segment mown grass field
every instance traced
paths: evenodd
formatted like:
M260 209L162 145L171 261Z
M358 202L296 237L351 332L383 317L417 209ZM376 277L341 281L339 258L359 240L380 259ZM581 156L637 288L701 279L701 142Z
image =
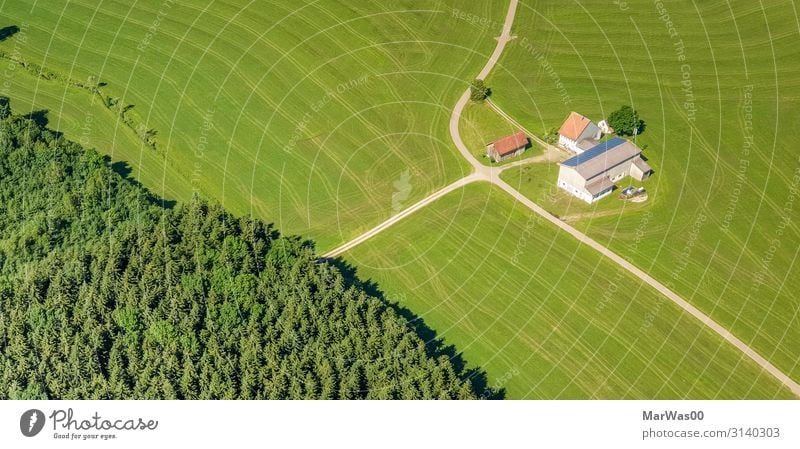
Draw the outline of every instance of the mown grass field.
M159 195L169 199L190 197L192 189L191 180L182 177L174 165L166 163L163 155L153 151L146 147L133 131L119 121L117 115L99 103L97 99L83 90L72 87L66 87L61 83L39 79L18 68L7 72L7 93L0 93L11 97L12 108L15 113L42 112L49 128L60 131L68 138L79 143L86 148L93 148L112 157L116 164L124 162L123 173L152 190L158 190ZM133 168L141 166L161 166L162 170L137 170L133 173ZM132 159L118 157L122 154L130 155ZM165 183L164 179L169 179L170 183ZM160 185L162 189L153 189Z
M520 156L498 163L492 163L486 155L485 146L489 143L519 131L494 111L485 103L469 103L462 113L460 125L461 136L465 144L479 161L487 165L500 166L518 160L543 154L543 150L538 145L533 145Z
M132 174L156 194L183 201L194 191L221 202L228 210L273 221L281 231L314 239L321 253L352 237L470 170L452 145L447 127L452 105L492 52L506 2L355 2L351 5L223 2L206 3L108 2L27 2L11 0L0 6L4 20L24 28L25 42L10 38L0 44L7 52L17 44L22 57L79 80L94 74L106 83L103 93L121 98L139 122L157 130L158 151L146 147L106 109L55 83L47 85L18 70L9 94L18 113L20 104L49 109L52 125L77 141L88 110L98 119L86 142L135 168ZM555 128L572 108L594 118L627 102L636 106L649 125L641 139L657 175L646 183L652 197L645 207L578 223L579 227L663 280L797 379L799 339L796 260L798 226L790 220L782 230L779 248L771 250L776 224L785 217L790 188L798 162L790 129L797 118L797 36L789 16L791 2L769 3L766 14L744 2L732 2L736 27L726 3L669 5L684 40L698 109L693 122L686 121L681 67L667 32L649 2L627 1L630 10L617 11L605 4L583 13L554 2L521 3L512 40L489 82L494 101L532 131ZM345 255L367 277L376 280L388 298L401 302L464 354L468 362L488 369L490 386L506 389L510 398L765 398L786 397L788 393L729 345L593 252L538 221L500 192L481 184L447 196ZM753 84L754 136L756 142L729 227L720 231L741 158L744 89ZM496 118L470 107L461 126L467 140L481 142ZM497 26L484 26L454 17L453 8L493 20ZM523 182L520 168L503 175L513 186ZM544 69L532 46L537 46L557 75ZM519 187L537 202L538 187ZM565 85L569 104L555 82Z
M387 298L409 308L449 344L462 351L466 360L487 369L490 388L505 389L507 398L788 398L791 394L737 350L687 314L602 257L534 215L499 189L480 183L452 193L400 223L393 229L347 252L346 259L360 266L359 275L376 281ZM649 313L658 317L649 321Z
M466 174L469 169L450 142L447 125L452 106L493 50L497 30L456 17L454 10L500 21L507 5L494 2L422 1L325 3L259 2L163 2L155 0L135 2L57 1L35 3L13 0L0 5L4 26L17 25L23 30L0 44L6 52L18 51L24 59L81 81L92 75L107 83L102 92L134 107L130 112L143 124L157 131L158 158L145 153L150 150L136 143L97 148L131 164L134 177L145 180L150 189L171 199L186 200L194 190L221 203L236 214L251 214L276 223L282 231L313 238L321 250L329 249L393 214L397 209ZM84 108L53 105L59 102L57 88L52 90L52 102L28 88L14 89L7 93L15 103L49 108L53 124L83 121ZM107 123L102 131L112 133L115 125ZM396 195L398 179L407 184ZM27 76L19 69L13 77Z
M794 379L800 381L800 270L800 229L796 220L800 217L800 161L797 150L800 139L796 124L800 119L800 35L796 5L790 0L749 1L665 2L671 26L655 2L639 0L623 2L627 10L611 4L577 5L566 9L557 1L523 2L513 29L518 38L510 44L488 82L493 91L493 101L530 129L544 131L558 126L571 109L598 120L623 104L632 104L648 124L638 141L656 172L645 184L650 194L649 206L583 220L575 225L644 269L728 328ZM504 174L505 179L538 201L543 191L530 186L521 170ZM566 214L586 209L570 207Z

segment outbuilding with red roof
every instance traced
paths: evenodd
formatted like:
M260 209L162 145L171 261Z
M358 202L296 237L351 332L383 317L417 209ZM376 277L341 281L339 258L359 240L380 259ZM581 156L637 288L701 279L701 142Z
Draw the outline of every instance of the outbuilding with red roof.
M522 154L529 145L529 141L527 135L522 131L517 131L516 133L502 138L490 143L486 147L486 155L494 162L498 162Z

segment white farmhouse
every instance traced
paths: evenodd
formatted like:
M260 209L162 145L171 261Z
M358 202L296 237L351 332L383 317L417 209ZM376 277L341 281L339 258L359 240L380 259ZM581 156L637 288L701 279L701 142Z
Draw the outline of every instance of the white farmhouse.
M628 175L640 181L650 176L652 169L641 157L641 149L628 140L620 138L614 138L603 142L561 163L559 171L558 186L574 196L579 198L588 203L592 203L612 192L615 183Z
M564 148L579 154L596 145L602 135L601 129L585 116L573 111L564 122L559 130L559 145Z

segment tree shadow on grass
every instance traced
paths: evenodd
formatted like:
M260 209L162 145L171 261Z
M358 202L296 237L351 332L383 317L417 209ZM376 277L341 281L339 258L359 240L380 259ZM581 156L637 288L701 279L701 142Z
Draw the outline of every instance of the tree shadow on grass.
M1 28L0 29L0 42L1 42L11 37L16 34L20 31L20 28L16 25L11 25Z
M49 133L55 138L60 138L64 137L62 132L47 128L47 126L49 123L49 117L48 119L49 110L45 109L41 109L39 110L35 110L21 116L34 122L38 126L42 128L46 128ZM7 102L7 97L1 97L0 102Z
M165 209L171 209L175 207L178 201L164 199L154 194L145 186L139 181L130 175L132 171L131 166L125 161L111 162L110 156L104 156L104 160L108 163L110 168L124 180L145 192L147 196L148 201L152 203L160 206Z
M45 109L36 110L24 115L24 117L29 119L36 123L39 127L46 128L49 122L48 115L49 110ZM59 135L61 134L53 130L48 131L56 133Z
M376 282L369 280L361 280L357 274L357 268L340 257L322 259L339 269L349 286L360 288L372 296L378 298L407 321L407 323L424 342L428 355L434 359L444 355L450 360L458 376L463 380L469 380L478 397L482 399L504 399L506 393L504 388L496 390L489 387L487 373L479 367L469 368L467 362L454 345L445 343L444 339L438 336L437 332L426 324L423 319L404 306L387 298Z
M642 135L646 130L647 124L642 120L641 119L638 127L636 130L636 135Z
M149 189L136 179L130 176L132 169L126 161L111 162L111 158L107 155L103 155L103 159L112 171L119 175L122 179L144 191L148 201L165 209L171 209L175 207L177 203L175 200L169 200L162 198L152 193ZM47 109L32 111L21 116L32 121L37 125L49 132L55 138L62 138L64 133L47 128L49 122ZM0 105L9 105L9 98L0 95ZM84 151L89 150L84 147Z

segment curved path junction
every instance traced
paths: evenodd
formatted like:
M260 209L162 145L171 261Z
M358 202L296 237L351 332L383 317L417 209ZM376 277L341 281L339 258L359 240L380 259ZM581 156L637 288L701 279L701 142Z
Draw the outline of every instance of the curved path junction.
M654 278L612 251L548 212L499 178L500 172L512 166L496 167L486 166L476 159L463 142L459 129L461 115L470 98L470 92L468 88L457 102L452 112L449 124L451 138L462 155L473 166L473 173L437 191L354 239L323 255L324 258L334 258L367 240L422 208L451 192L473 182L484 181L496 185L513 197L520 203L584 244L597 251L653 288L700 321L742 352L788 388L800 398L800 385L721 325ZM513 39L511 31L519 0L511 0L501 34L497 39L497 46L476 78L485 79L498 62L507 43Z

